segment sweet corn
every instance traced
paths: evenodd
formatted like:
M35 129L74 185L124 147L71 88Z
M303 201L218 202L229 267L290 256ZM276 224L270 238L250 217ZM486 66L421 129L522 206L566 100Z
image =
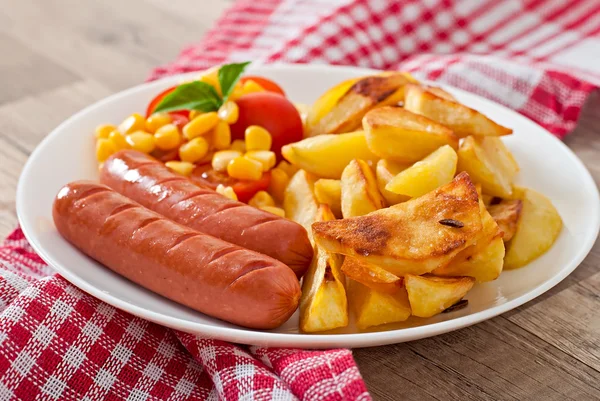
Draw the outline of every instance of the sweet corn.
M214 170L219 172L223 172L227 171L227 167L230 162L234 159L243 156L241 152L234 150L224 150L216 152L213 156L212 161L212 166Z
M124 135L122 134L117 130L113 130L109 135L108 138L113 144L117 150L125 149L129 149L131 147L130 146L126 139Z
M229 148L231 144L231 133L230 126L224 121L220 121L216 126L213 131L213 145L217 150L221 150Z
M134 149L140 151L144 153L150 153L155 149L154 138L152 134L142 131L136 131L126 136L126 140L133 150Z
M134 113L128 117L119 125L118 130L125 135L138 131L142 131L145 130L146 122L145 118L138 113Z
M166 124L157 129L154 135L155 146L162 150L170 150L175 148L179 145L181 140L179 130L175 125L171 124Z
M96 138L108 138L109 134L117 128L113 125L109 124L104 124L97 126L95 130L95 134Z
M193 163L181 161L169 161L165 163L166 167L167 167L177 173L182 175L187 176L191 175L192 171L194 170L195 166Z
M183 127L183 135L188 139L192 139L200 136L210 131L216 126L219 121L218 114L215 112L207 112L209 113L204 113L195 118Z
M172 122L171 116L167 113L157 113L152 115L147 119L145 127L147 132L152 133L156 133L158 129Z
M276 167L284 171L285 171L290 178L298 171L297 167L292 165L283 159Z
M209 143L205 138L201 137L197 137L186 143L182 145L179 149L179 155L181 160L189 162L194 163L200 160L208 153L209 149Z
M195 110L190 110L189 115L188 117L190 121L194 120L194 119L202 114L202 112Z
M247 127L245 131L245 142L247 151L258 150L270 150L272 143L272 138L269 132L265 129L256 125L252 125Z
M251 80L246 80L248 81L245 81L242 88L243 94L246 94L265 91L265 89L255 81Z
M218 79L218 72L216 73L211 73L206 75L202 75L199 80L208 84L214 87L218 94L221 95L221 90L220 85Z
M260 209L271 213L276 215L280 217L285 217L285 213L284 209L278 207L272 206L261 206Z
M219 184L217 187L216 192L230 199L234 200L238 200L237 194L235 192L232 187L228 186L224 186L223 184Z
M243 180L259 180L262 176L262 165L258 162L247 158L241 157L237 157L229 162L227 169L229 176L235 178Z
M245 141L240 139L237 139L233 141L230 147L231 150L235 150L241 152L241 153L245 153L246 151L246 146Z
M218 113L219 118L223 121L229 124L235 124L239 117L239 108L235 102L231 101L227 101L219 108Z
M279 168L275 168L270 171L271 177L269 188L269 191L273 197L279 201L279 202L283 202L284 194L286 188L289 182L290 178L287 173L283 169Z
M275 202L274 200L268 192L264 191L258 191L249 201L248 203L249 205L257 208L261 208L263 206L275 206Z
M274 152L266 150L259 150L255 151L250 151L245 154L244 157L257 161L261 163L263 167L263 171L267 171L274 167L276 161L276 157Z
M117 150L113 143L109 139L105 138L99 138L96 143L96 153L97 161L102 163L103 162L114 153L117 151Z
M241 83L239 81L234 87L234 88L229 97L230 102L231 101L235 101L239 98L244 95L243 87Z

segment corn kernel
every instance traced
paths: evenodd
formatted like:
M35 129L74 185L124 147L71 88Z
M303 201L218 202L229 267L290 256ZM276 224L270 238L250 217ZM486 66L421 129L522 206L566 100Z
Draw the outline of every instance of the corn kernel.
M201 159L208 153L209 149L209 143L205 138L201 137L197 137L186 143L182 145L179 149L179 155L181 160L193 163L197 162Z
M255 151L250 151L245 154L244 157L257 161L261 163L263 167L263 171L267 171L274 167L276 161L276 157L274 152L266 150L259 150Z
M243 180L259 180L262 176L262 166L259 162L249 159L242 157L237 157L229 162L227 169L229 176L235 178Z
M99 138L96 143L96 157L98 162L103 162L114 153L117 151L117 150L113 143L109 139L105 138Z
M239 108L235 102L231 101L227 101L219 108L218 113L219 118L223 121L229 124L235 124L239 117Z
M298 168L284 160L282 160L276 167L284 171L285 171L290 179L298 170Z
M175 172L185 176L187 176L191 175L192 171L194 170L195 166L193 163L182 161L169 161L165 163L166 167L167 167Z
M217 187L216 192L230 199L234 200L238 200L237 194L235 192L232 187L228 186L224 186L223 184L219 184Z
M221 95L221 90L220 85L218 79L218 73L210 73L212 74L202 75L199 79L200 81L208 84L214 87L218 94Z
M249 205L254 207L259 208L263 206L275 206L275 202L274 200L268 192L264 191L258 191L248 202Z
M213 131L213 145L217 150L221 150L229 148L231 144L231 131L229 125L224 121L220 121L216 126Z
M234 88L230 94L229 99L231 101L235 101L244 95L243 87L241 83L239 81L234 87Z
M136 131L126 136L126 140L132 149L134 149L144 153L150 153L155 149L154 138L152 134L142 131Z
M230 147L231 150L235 150L241 152L241 153L245 153L246 151L246 146L245 141L240 139L237 139L233 141Z
M265 91L265 89L255 81L251 80L248 80L244 82L242 89L243 93L246 94Z
M252 125L245 129L245 142L247 151L260 150L270 150L272 143L272 138L269 132L265 129L256 125Z
M283 218L285 217L285 213L284 209L278 207L272 206L261 206L260 209L271 213Z
M108 138L109 134L117 128L113 125L109 124L104 124L97 126L95 130L95 134L96 138Z
M218 114L215 112L210 112L208 113L204 113L200 115L188 123L183 127L183 135L188 139L192 139L207 133L215 127L219 121Z
M118 130L125 135L138 131L142 131L145 130L146 122L145 118L138 113L134 113L128 117L119 125Z
M280 202L283 202L285 190L289 182L290 178L284 169L275 168L270 171L271 177L269 188L269 191L272 196Z
M167 113L157 113L152 115L147 119L146 124L146 131L150 133L156 133L158 129L172 122L172 117Z
M238 157L242 156L241 152L233 150L222 150L224 151L219 151L214 154L212 160L212 166L214 170L219 172L223 172L227 171L227 167L230 161Z
M202 112L195 110L190 110L188 117L190 121L191 121L197 117L202 114Z
M179 145L181 141L180 134L178 129L175 125L171 124L166 124L161 127L155 132L154 137L155 144L159 149L164 150L170 150L175 148Z
M125 149L129 149L131 147L127 141L124 135L122 134L117 130L114 130L109 134L108 139L112 141L113 144L117 150Z

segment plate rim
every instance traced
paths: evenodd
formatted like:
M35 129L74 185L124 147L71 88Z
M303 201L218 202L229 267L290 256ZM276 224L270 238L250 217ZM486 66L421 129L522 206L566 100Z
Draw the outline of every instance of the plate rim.
M421 326L374 332L344 333L336 334L280 333L268 331L258 331L241 327L225 327L197 322L190 322L141 307L99 290L93 285L64 269L36 241L33 228L27 224L27 220L23 215L23 194L26 183L24 177L30 176L33 163L53 139L57 135L71 124L85 116L90 109L100 107L106 104L148 88L157 87L196 75L199 71L165 77L152 82L143 83L113 94L87 106L66 119L49 133L35 148L28 158L19 177L16 195L16 209L18 221L27 240L42 259L69 282L85 292L115 307L131 314L159 324L208 337L247 344L275 346L288 346L293 343L295 347L324 348L340 346L349 347L369 347L415 340L433 336L468 327L516 308L538 297L558 284L577 268L589 253L597 239L600 229L600 192L591 174L582 161L563 142L532 120L509 108L493 101L467 91L437 82L433 83L459 93L464 93L477 98L484 103L490 103L507 111L546 132L565 152L574 164L591 191L590 196L595 197L597 206L590 217L591 228L595 227L595 235L588 236L587 241L583 243L578 252L556 275L524 294L507 302L468 315L445 321L428 324ZM301 69L312 70L337 70L342 69L359 74L367 74L379 72L379 70L359 67L315 64L297 64L278 63L265 65L253 65L251 69L258 69L268 71ZM401 331L403 339L396 339Z

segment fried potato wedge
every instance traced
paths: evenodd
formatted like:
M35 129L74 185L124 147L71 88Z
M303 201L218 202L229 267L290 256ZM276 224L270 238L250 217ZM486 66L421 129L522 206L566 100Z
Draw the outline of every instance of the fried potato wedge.
M315 197L320 204L325 204L329 206L336 217L340 218L342 217L341 208L341 180L325 179L318 179L314 185L314 191Z
M386 104L393 104L404 100L404 86L410 82L404 73L388 73L383 75L365 77L360 79L353 84L330 110L311 126L309 135L341 133L352 131L358 129L365 114L374 107L381 103Z
M362 284L374 290L384 293L395 294L402 286L402 278L394 275L378 266L365 263L351 257L346 257L341 269L345 276Z
M410 274L405 276L404 280L413 316L424 317L431 317L437 315L463 298L469 290L473 287L475 280L470 277L453 277L419 276Z
M504 198L510 198L512 194L512 185L514 178L519 171L519 167L512 155L500 138L494 137L477 137L469 136L463 140L458 151L458 162L457 171L466 171L474 182L481 184L483 192L487 194Z
M345 278L341 270L343 259L341 255L328 253L316 247L313 260L303 280L302 295L300 302L300 329L305 332L319 332L347 326L348 322L348 309L345 285ZM320 205L316 217L316 221L323 221L334 220L335 217L327 205Z
M424 117L410 112L398 107L381 107L368 112L363 119L363 127L365 131L368 146L374 154L382 158L404 163L413 163L422 159L442 146L449 145L454 149L458 149L458 139L450 129Z
M501 231L503 232L503 238L504 242L510 241L515 234L521 214L523 203L520 199L514 199L512 200L502 200L500 203L488 206L489 213L499 226Z
M415 85L408 85L405 90L405 98L404 105L405 109L414 113L421 115L446 126L453 130L456 135L462 138L470 135L487 136L497 136L508 135L512 133L512 129L507 128L496 123L481 113L451 99L446 96L439 96L439 91L428 90Z
M348 284L348 297L351 307L355 315L356 323L357 327L362 330L373 326L404 321L411 315L411 310L406 289L400 288L395 294L384 293L370 288L356 281L350 280Z
M507 248L505 259L505 269L513 269L522 267L543 254L554 244L562 229L562 220L555 207L547 197L531 189L518 187L514 189L516 197L522 200L522 205L521 216L518 222L516 232L510 241L506 244Z
M378 159L367 147L365 135L363 131L356 131L356 132L334 135L321 135L305 139L301 141L285 145L282 149L282 153L285 159L293 165L303 169L319 177L334 179L340 179L342 173L344 169L350 161L356 158L374 162Z
M408 200L410 197L408 196L396 194L385 189L386 185L397 175L412 165L408 163L399 163L384 159L380 159L377 164L376 169L376 174L377 184L380 192L386 201L388 205L394 205Z
M369 166L364 160L353 159L343 171L341 179L341 207L343 218L361 216L382 208L386 206L385 201L379 192L375 175Z
M446 264L462 250L475 243L482 228L478 197L475 187L466 173L461 173L452 182L418 198L373 212L365 216L325 222L315 222L312 227L315 240L323 249L353 257L365 262L377 265L397 276L408 274L424 274Z
M413 197L421 196L437 188L450 182L453 178L456 172L457 160L457 155L454 149L448 145L444 145L420 161L396 175L386 186L385 189L393 193Z
M360 78L353 78L344 81L329 89L318 98L311 106L306 119L306 129L305 134L308 136L312 136L323 133L321 132L316 132L316 127L319 121L332 110L339 101Z
M451 94L440 87L428 86L423 87L426 91L431 93L436 96L447 100L456 102L457 101L455 97Z
M314 184L316 180L313 176L303 170L298 170L293 176L285 190L284 195L284 200L283 205L286 217L300 224L307 229L309 238L313 243L311 225L316 219L318 208L318 204L314 194Z

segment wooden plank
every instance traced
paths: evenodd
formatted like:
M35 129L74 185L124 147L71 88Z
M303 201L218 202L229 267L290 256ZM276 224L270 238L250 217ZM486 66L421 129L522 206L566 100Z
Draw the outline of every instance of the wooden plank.
M15 193L19 175L22 168L27 158L26 152L13 144L8 140L0 136L0 160L3 160L0 164L0 238L4 238L16 227L17 223L15 204L16 193Z

